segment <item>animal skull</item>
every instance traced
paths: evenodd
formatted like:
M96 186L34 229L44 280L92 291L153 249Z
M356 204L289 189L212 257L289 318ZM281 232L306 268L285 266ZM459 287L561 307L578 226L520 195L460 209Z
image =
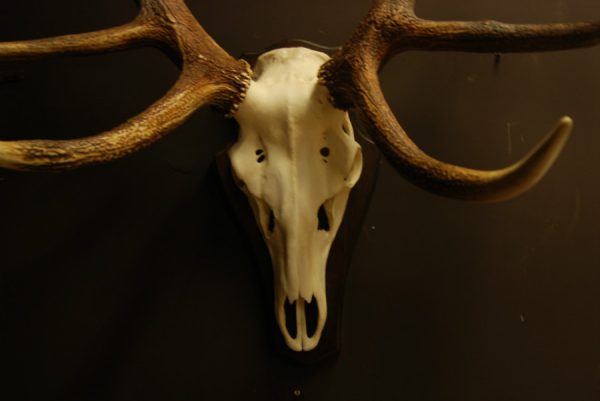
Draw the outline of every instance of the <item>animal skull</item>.
M239 138L229 151L234 177L250 202L256 220L270 253L273 268L275 292L275 316L286 343L293 351L309 351L317 346L327 318L327 305L325 285L325 272L329 251L343 217L350 191L359 178L362 168L362 156L360 145L355 141L348 113L335 109L330 102L328 90L318 82L319 67L329 59L326 54L300 47L273 50L264 54L258 60L245 99L234 116L240 126ZM316 328L311 328L308 307L317 313ZM288 307L295 304L295 323L293 319L294 311Z

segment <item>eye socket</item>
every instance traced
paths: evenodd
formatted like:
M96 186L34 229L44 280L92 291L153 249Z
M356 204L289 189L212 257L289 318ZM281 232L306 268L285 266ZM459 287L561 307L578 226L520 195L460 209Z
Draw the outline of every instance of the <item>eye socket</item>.
M270 233L274 233L273 232L275 228L275 218L274 214L272 210L270 210L267 228Z
M321 205L319 209L317 214L318 220L318 225L317 229L319 230L328 231L330 230L330 223L324 205Z

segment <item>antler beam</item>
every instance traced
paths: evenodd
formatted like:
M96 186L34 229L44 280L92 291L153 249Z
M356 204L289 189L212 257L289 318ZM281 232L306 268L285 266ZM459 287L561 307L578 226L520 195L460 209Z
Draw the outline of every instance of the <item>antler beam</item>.
M138 19L125 25L95 32L35 40L0 43L0 59L4 61L30 60L61 56L94 54L122 50L142 45L149 38L156 36L156 32L152 32L152 27Z
M403 50L413 49L424 50L480 52L485 53L532 52L561 50L593 46L600 43L600 22L561 24L510 24L494 21L462 22L446 22L420 21L414 25L418 31L409 41L399 37L394 45Z
M181 124L197 109L207 103L222 91L221 87L206 80L197 80L192 73L184 72L178 81L166 95L143 112L125 123L107 132L90 137L72 140L41 140L7 141L0 142L0 167L28 171L57 171L71 169L86 165L110 161L134 152L154 141Z
M200 26L182 0L142 0L140 13L134 21L123 26L90 33L27 41L0 43L0 60L27 60L72 55L82 55L115 51L147 45L155 46L165 51L183 69L180 78L168 93L142 113L110 131L82 139L54 141L50 140L0 141L0 167L23 170L63 170L107 161L126 155L151 143L180 125L196 110L203 105L211 104L227 111L234 110L242 100L250 78L250 68L246 62L236 60L224 51Z
M494 53L503 52L548 51L591 46L600 43L600 22L561 24L517 25L490 21L460 22L440 22L421 19L414 14L414 0L376 0L365 18L342 48L320 71L321 80L328 88L337 107L347 109L355 107L360 109L372 126L372 136L394 166L402 175L417 185L432 192L455 198L473 200L501 200L516 196L529 188L539 180L558 156L570 134L572 123L568 117L563 117L553 131L527 156L512 166L500 170L486 171L470 169L441 162L427 155L412 142L394 116L381 91L377 74L382 65L392 56L400 52L411 50L445 50Z

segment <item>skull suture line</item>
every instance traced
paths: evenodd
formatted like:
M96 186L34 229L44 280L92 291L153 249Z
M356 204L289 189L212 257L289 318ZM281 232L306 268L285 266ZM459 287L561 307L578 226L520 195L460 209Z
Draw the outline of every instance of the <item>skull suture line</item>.
M231 147L229 154L236 179L249 201L270 253L273 267L275 294L275 316L286 343L294 351L308 351L317 347L327 316L325 277L328 254L344 214L350 190L359 178L362 168L362 156L360 145L355 141L348 113L336 109L330 104L328 90L317 82L320 66L330 58L326 54L303 48L283 48L264 53L258 60L244 101L234 115L240 126L239 140ZM306 305L318 308L318 317L314 331L308 324ZM286 304L295 305L295 323L291 313L286 316ZM295 326L295 336L287 328Z

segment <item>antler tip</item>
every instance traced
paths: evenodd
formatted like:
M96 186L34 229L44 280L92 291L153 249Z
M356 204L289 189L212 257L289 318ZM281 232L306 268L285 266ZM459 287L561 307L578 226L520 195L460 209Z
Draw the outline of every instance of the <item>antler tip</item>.
M565 145L571 134L573 126L573 121L571 117L567 116L562 116L559 120L555 129L550 132L545 142L553 142L551 147L554 148L557 154L560 152Z
M573 121L569 116L563 116L559 120L555 128L548 133L530 153L519 162L507 169L506 183L509 184L499 192L498 196L490 200L506 200L517 196L534 186L547 172L554 163L564 148L569 138L572 131Z
M569 116L563 116L559 121L559 126L567 128L572 128L573 122L572 118Z

